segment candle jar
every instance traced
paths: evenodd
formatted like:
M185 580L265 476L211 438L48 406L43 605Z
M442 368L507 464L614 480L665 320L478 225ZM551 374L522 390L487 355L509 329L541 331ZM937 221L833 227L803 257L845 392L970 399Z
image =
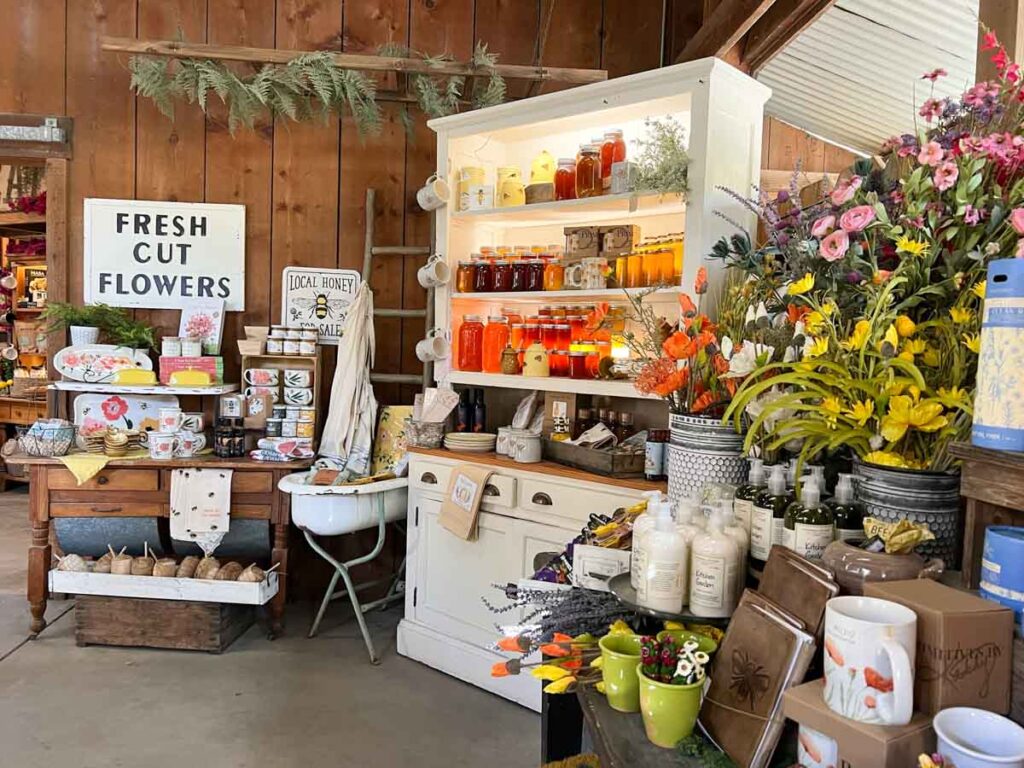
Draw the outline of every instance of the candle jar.
M510 262L503 260L495 260L492 264L492 290L495 292L507 292L512 290L512 271Z
M552 260L547 262L544 268L543 290L548 291L557 291L562 290L564 282L564 274L565 270L563 265L560 261Z
M176 337L164 336L161 341L161 355L167 357L176 357L181 356L181 337Z
M631 288L638 288L644 286L643 254L635 252L628 255L627 266L626 287Z
M180 354L184 357L202 357L202 344L200 338L189 337L181 339L180 348L181 346Z
M510 290L515 291L523 291L528 290L529 266L528 260L520 259L512 264L511 286Z
M480 261L476 266L474 277L473 292L487 293L493 291L493 280L494 268L492 262Z
M484 327L480 315L465 315L459 329L458 338L458 370L476 372L482 371Z
M278 418L270 418L266 420L265 431L266 437L280 437L282 429L282 419Z
M476 263L472 261L459 261L456 275L456 291L460 293L470 293L474 291L474 283L476 268Z
M550 369L550 375L556 377L569 377L569 354L567 350L561 349L551 352L549 365Z
M542 259L530 259L526 261L528 268L526 291L542 291L544 287L545 264Z

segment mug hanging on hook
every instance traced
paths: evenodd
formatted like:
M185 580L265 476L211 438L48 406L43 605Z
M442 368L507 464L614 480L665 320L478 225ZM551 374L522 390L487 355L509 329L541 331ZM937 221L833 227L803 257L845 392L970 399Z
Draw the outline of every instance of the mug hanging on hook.
M417 202L424 211L432 211L438 209L447 204L450 194L450 188L446 181L442 179L435 173L430 176L422 187L417 191L416 196Z

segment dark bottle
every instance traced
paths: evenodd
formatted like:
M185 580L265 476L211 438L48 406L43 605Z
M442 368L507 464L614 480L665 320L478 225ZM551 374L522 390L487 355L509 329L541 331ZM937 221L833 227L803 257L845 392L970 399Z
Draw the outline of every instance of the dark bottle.
M665 447L668 440L668 430L649 430L645 448L645 478L650 481L656 481L664 479L664 463Z
M486 408L484 400L484 393L483 389L474 389L473 423L472 431L480 433L485 431L486 423Z
M762 460L754 457L750 462L750 470L748 476L748 482L738 487L735 494L733 507L737 522L747 530L751 530L751 522L753 515L753 509L756 498L768 487Z
M618 414L613 410L609 409L607 412L607 419L605 423L608 428L613 434L617 434L618 428Z
M614 430L619 443L621 443L633 435L636 431L633 425L633 414L626 412L620 412L618 415L618 422Z
M473 406L470 400L470 389L465 389L460 392L460 397L457 414L456 432L473 432Z
M582 407L577 410L573 433L573 439L577 438L593 426L594 426L594 421L591 415L592 412L590 408Z
M818 483L814 475L803 477L799 502L788 507L784 519L784 545L802 557L814 560L820 560L825 549L834 539L834 520L832 512L829 508L821 504Z
M835 528L835 538L840 541L864 539L863 520L863 508L854 498L853 474L840 473L833 499L826 503L833 513Z
M599 423L603 423L607 427L611 426L609 424L608 409L605 407L599 407L598 410L598 414L597 419Z
M786 467L780 464L772 467L766 489L757 496L752 510L751 525L751 559L756 563L762 565L768 558L771 548L775 544L783 544L784 518L786 509L793 499L792 494L786 489Z

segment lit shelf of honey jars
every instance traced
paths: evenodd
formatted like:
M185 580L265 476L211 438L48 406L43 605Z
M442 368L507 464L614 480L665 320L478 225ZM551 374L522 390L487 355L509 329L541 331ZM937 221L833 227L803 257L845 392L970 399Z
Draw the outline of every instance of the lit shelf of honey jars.
M681 287L673 286L654 289L648 288L625 289L613 288L594 290L529 291L515 292L465 293L453 292L450 297L454 301L492 301L537 303L535 302L580 301L626 302L629 296L635 296L642 293L650 295L652 300L672 300L675 295L682 291Z
M581 224L606 221L610 219L650 216L668 216L685 214L686 206L677 195L632 192L619 194L610 194L593 197L511 206L452 212L450 218L453 223L493 223L512 228L535 227L561 223L572 223Z

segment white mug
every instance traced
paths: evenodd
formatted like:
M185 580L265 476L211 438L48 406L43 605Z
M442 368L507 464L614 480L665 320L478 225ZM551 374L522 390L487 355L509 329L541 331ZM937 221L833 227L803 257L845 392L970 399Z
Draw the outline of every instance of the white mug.
M828 768L839 764L837 744L834 739L816 730L800 724L798 735L798 765L802 768Z
M937 740L936 752L944 758L944 764L958 768L1021 768L1024 764L1024 729L1014 721L992 712L970 707L951 707L939 711L932 720Z
M247 400L255 395L266 394L270 395L272 403L275 404L279 401L280 395L279 387L259 386L253 386L245 389L243 394Z
M204 414L200 412L187 412L182 415L181 424L181 431L202 432L205 425L205 421Z
M451 277L451 269L444 258L439 254L434 254L428 260L417 272L417 277L418 281L422 287L427 289L434 288L447 284Z
M513 430L509 442L509 457L519 463L536 463L542 461L542 448L540 436L525 430Z
M246 370L243 377L245 382L252 385L265 386L278 386L280 372L276 369L251 368Z
M305 369L289 369L284 371L284 383L286 387L309 387L312 383L312 371Z
M599 290L607 288L607 260L600 257L587 257L576 263L566 267L564 277L565 286L573 289L592 290Z
M433 328L428 333L426 338L422 339L416 344L415 351L417 358L422 362L430 362L444 359L448 357L450 353L450 344L443 329L437 328Z
M426 211L433 211L445 205L450 197L450 189L448 184L435 173L430 176L422 187L417 191L416 196L417 201L421 208Z
M826 605L824 644L825 703L840 716L863 722L882 725L906 725L912 719L914 698L914 673L917 616L911 609L891 601L861 596L843 596L829 600Z
M311 403L313 399L313 393L312 388L287 387L284 390L284 402L288 404L297 405L307 405Z
M2 278L0 278L0 287L8 291L13 291L17 286L17 277L13 273L9 273Z
M179 407L161 407L158 412L158 419L160 432L173 433L181 429L183 413Z
M17 347L9 344L10 345L5 346L0 354L5 359L10 361L17 360L19 356L19 353Z
M173 458L175 453L180 446L180 441L176 434L170 432L162 431L160 432L151 432L148 438L148 442L151 458L158 460L169 460Z
M184 458L190 458L201 451L206 447L206 437L201 433L196 433L191 431L183 430L177 434L178 446L175 452L176 456Z

